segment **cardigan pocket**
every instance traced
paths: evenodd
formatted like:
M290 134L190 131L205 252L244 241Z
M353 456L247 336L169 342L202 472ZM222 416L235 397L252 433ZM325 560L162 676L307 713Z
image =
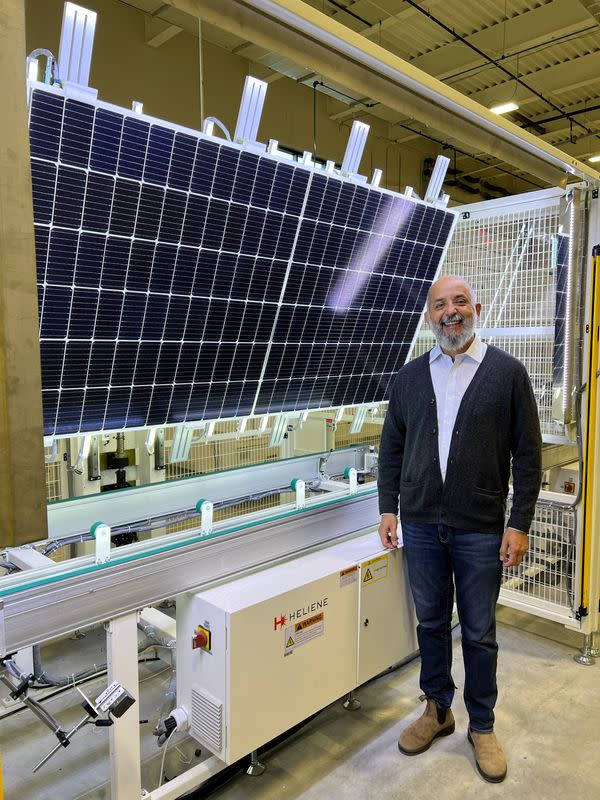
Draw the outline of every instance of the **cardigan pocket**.
M503 493L502 489L497 489L499 490L485 488L483 487L475 486L474 489L475 492L493 497L500 497Z
M477 507L477 517L484 523L502 523L504 517L505 503L504 493L500 490L490 490L478 487L475 487L473 491L473 500Z
M429 497L430 493L431 487L425 480L421 480L414 482L401 481L400 492L400 508L401 512L411 514L418 513L435 504L433 498Z

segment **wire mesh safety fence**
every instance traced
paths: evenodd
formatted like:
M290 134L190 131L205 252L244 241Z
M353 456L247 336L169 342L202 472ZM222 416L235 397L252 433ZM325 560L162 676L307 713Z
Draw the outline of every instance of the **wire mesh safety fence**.
M572 611L575 607L575 597L574 586L576 571L576 509L567 505L551 503L540 500L537 505L529 536L529 548L521 565L517 568L504 569L502 591L510 595L535 598Z
M188 458L184 461L173 463L169 461L175 429L165 428L165 479L170 480L195 475L211 473L277 460L280 456L280 447L270 447L268 433L259 433L260 419L249 419L244 434L236 435L236 420L230 420L217 423L212 436L192 444Z
M556 316L556 285L557 281L556 244L559 228L559 205L555 200L544 207L502 211L497 209L488 215L476 214L459 220L441 274L460 274L471 283L482 306L479 325L483 339L512 354L524 363L530 375L538 406L542 435L548 439L565 437L565 425L552 417L553 366ZM434 343L433 334L424 326L419 333L412 355L416 357L427 351Z
M52 461L45 464L46 484L46 493L47 501L50 502L64 498L61 465L59 461ZM46 457L50 457L51 448L45 448Z
M346 421L341 421L337 424L335 434L335 445L336 449L340 449L357 445L369 445L378 446L381 434L382 426L382 421L366 421L359 432L351 433L352 422Z

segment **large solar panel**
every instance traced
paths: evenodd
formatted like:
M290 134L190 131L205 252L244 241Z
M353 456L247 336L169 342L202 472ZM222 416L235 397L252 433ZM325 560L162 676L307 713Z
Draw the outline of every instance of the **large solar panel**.
M255 413L350 405L387 400L390 382L406 358L434 276L453 225L453 215L443 210L332 177L316 174L312 180L273 336L273 341L258 397Z
M39 299L45 435L63 435L372 402L385 399L391 377L405 361L429 287L450 235L455 215L420 202L265 155L103 104L66 99L59 90L35 89L30 103L30 133Z

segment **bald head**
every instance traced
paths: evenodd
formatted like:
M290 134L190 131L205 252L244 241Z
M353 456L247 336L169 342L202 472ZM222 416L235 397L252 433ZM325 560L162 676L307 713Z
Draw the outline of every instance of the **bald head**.
M443 296L449 292L454 293L460 291L468 297L475 307L477 300L475 291L471 285L465 278L455 275L448 275L442 277L432 284L428 292L427 299L427 305L429 309L433 299L441 294Z

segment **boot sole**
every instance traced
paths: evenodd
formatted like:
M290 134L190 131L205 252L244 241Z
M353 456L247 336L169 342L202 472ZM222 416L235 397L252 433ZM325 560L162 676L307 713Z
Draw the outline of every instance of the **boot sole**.
M488 782L493 783L498 783L503 782L507 774L507 770L501 775L491 775L483 771L478 762L475 755L475 761L477 769L482 778ZM469 742L473 748L475 754L475 746L469 731L467 737Z
M439 731L432 739L432 740L422 747L414 750L407 750L401 746L400 742L398 742L398 748L404 755L411 756L420 754L428 750L436 739L453 734L455 731L455 725L454 721L451 725Z

